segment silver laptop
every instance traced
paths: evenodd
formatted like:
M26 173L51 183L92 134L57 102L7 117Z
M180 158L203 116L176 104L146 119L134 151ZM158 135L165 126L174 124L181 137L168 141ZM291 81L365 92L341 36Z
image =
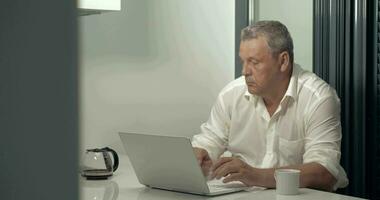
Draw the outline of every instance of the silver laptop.
M224 184L219 180L207 181L207 179L203 174L201 168L198 163L192 148L190 139L185 137L162 136L130 133L119 133L121 140L140 183L149 187L175 191L189 193L211 196L218 195L240 191L246 189L245 185L239 182Z

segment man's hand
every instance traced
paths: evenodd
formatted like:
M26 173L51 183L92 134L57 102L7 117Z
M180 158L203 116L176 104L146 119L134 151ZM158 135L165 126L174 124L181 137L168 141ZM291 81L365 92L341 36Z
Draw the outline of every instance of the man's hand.
M212 173L211 178L215 178L219 179L224 177L223 182L225 183L233 181L239 181L243 183L248 186L260 186L270 188L275 188L276 184L274 177L275 168L255 168L249 165L241 160L237 158L231 157L223 157L218 160L211 168ZM316 189L322 189L328 191L332 191L333 187L337 180L335 178L326 168L321 165L315 162L298 165L279 167L286 169L297 169L301 170L300 181L300 187L308 187Z
M214 171L213 172L211 176L212 180L214 178L219 179L223 177L225 177L222 182L227 183L233 181L239 181L243 183L248 186L258 185L262 185L260 183L260 169L254 168L249 165L241 160L237 158L231 157L224 157L216 161L215 165L212 166L211 171Z
M193 148L195 154L199 164L201 166L204 176L208 176L209 174L210 169L212 165L213 164L211 159L208 153L205 149L194 147L196 148Z

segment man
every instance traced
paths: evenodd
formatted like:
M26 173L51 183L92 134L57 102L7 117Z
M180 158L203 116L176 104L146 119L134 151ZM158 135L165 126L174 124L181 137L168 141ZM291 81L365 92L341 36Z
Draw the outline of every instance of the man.
M293 62L293 44L292 39L286 27L278 21L260 21L242 30L239 56L242 62L242 76L229 84L221 91L211 112L209 120L201 126L202 133L193 137L192 146L205 175L219 179L224 177L223 182L240 181L249 186L261 186L271 188L275 188L274 171L278 168L300 169L300 187L307 187L329 191L335 190L339 187L345 187L348 183L346 175L339 163L340 159L341 126L340 121L340 102L334 89L314 74L303 70ZM233 155L229 157L220 157L227 150Z

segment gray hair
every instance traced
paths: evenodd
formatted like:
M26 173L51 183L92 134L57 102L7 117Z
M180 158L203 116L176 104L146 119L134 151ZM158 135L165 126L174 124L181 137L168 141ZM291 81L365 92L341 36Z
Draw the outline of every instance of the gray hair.
M264 36L273 55L277 55L280 53L285 51L289 53L290 58L290 62L292 65L294 60L293 45L293 41L289 32L285 25L278 21L259 21L245 28L241 32L241 41L246 41L252 39L258 38L260 36Z

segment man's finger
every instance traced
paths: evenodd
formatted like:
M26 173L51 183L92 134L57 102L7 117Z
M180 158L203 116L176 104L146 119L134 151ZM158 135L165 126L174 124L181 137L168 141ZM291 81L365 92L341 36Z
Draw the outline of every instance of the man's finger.
M210 169L212 165L212 161L210 160L204 160L202 163L201 167L204 175L207 176L209 175Z
M198 163L201 167L202 165L202 159L198 157L197 158Z
M212 160L203 160L203 161L201 166L204 167L208 167L206 168L210 169L212 165Z
M234 181L238 181L243 182L243 178L241 173L233 173L231 174L225 178L223 179L223 183L226 183Z
M215 176L217 179L221 179L220 178L228 176L230 174L238 172L239 169L233 166L231 162L228 162L224 164L217 169Z
M230 157L223 157L218 160L216 162L212 167L211 170L214 171L222 165L227 162L233 161L231 160L234 158Z
M194 148L194 152L199 165L202 165L203 160L207 159L208 155L207 151L199 148Z

